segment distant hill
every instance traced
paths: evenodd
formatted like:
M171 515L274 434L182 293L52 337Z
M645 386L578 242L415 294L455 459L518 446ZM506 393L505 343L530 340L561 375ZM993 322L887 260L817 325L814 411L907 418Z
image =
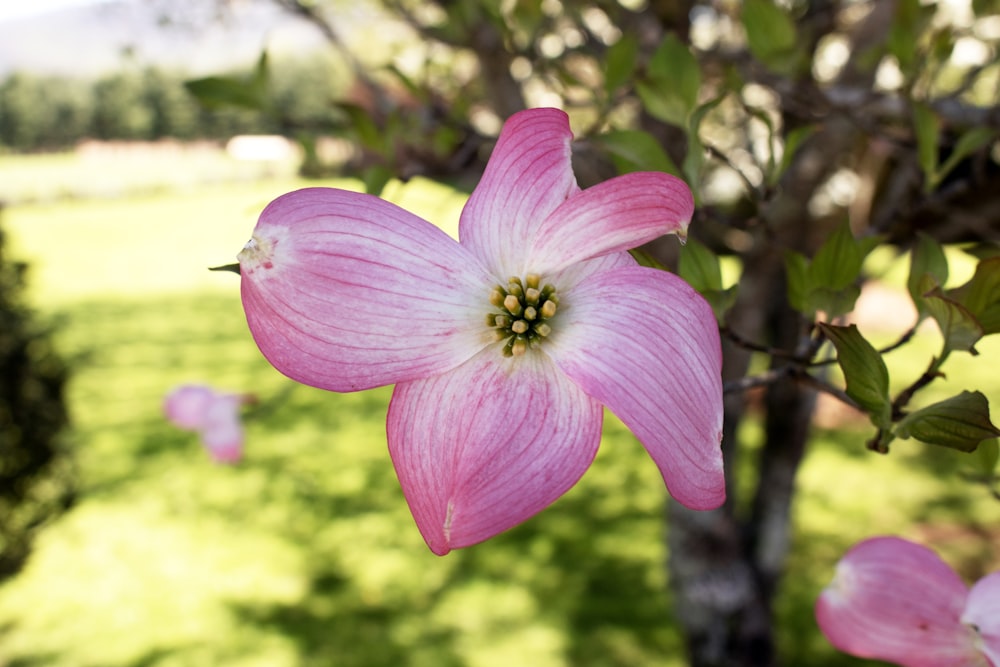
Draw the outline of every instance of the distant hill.
M283 13L268 2L230 3L230 11L223 17L215 16L213 2L168 3L145 0L106 0L89 5L76 6L0 21L0 78L17 70L48 74L89 77L118 69L127 64L140 66L153 65L180 70L193 75L202 75L253 64L265 45L270 52L284 53L299 52L306 53L323 45L323 38L314 27L302 20Z

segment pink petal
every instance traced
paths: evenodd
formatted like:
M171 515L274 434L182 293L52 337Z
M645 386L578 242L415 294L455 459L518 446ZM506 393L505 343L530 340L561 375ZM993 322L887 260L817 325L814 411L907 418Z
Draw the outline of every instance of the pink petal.
M816 604L816 617L820 628L831 643L840 650L855 656L883 660L908 667L970 667L983 665L983 657L973 646L973 633L959 621L968 590L958 575L930 549L896 537L877 537L858 543L838 563L834 580L822 593Z
M510 275L523 275L529 267L524 266L528 248L535 238L542 221L564 201L579 190L572 171L570 144L572 136L567 115L558 109L530 109L511 116L505 123L481 180L471 195L461 215L459 230L460 242L472 251L497 277L505 280Z
M166 397L164 401L164 413L168 420L177 427L188 430L198 430L204 422L206 414L216 396L215 391L206 385L182 385L172 390Z
M562 370L589 395L603 403L630 428L654 459L673 498L694 510L718 507L726 497L720 444L722 420L721 349L716 321L708 304L684 281L663 271L631 265L591 274L569 291L563 291L558 275L551 280L559 288L560 310L553 320L553 333L544 346Z
M540 274L550 273L584 259L630 249L669 233L677 233L684 237L694 209L694 201L690 190L682 180L665 173L641 172L623 175L587 189L569 198L542 222L526 263L527 269Z
M251 240L240 254L243 304L253 337L268 360L280 371L299 382L334 391L352 391L429 376L456 367L492 340L482 322L495 279L489 278L471 254L430 223L376 197L334 189L309 188L278 197L262 213Z
M441 556L453 549L476 544L520 523L545 508L575 484L593 460L601 438L602 408L570 382L543 353L531 352L519 358L503 358L500 344L495 344L456 369L433 378L397 385L389 408L387 428L390 453L405 496L422 535L432 551Z
M213 402L206 413L201 433L202 440L209 453L215 461L222 463L232 463L237 461L242 457L244 441L243 427L240 419L241 397L233 395L219 395Z
M974 626L979 636L979 648L992 662L993 667L1000 667L1000 572L995 572L980 580L973 586L969 594L961 620L965 625Z

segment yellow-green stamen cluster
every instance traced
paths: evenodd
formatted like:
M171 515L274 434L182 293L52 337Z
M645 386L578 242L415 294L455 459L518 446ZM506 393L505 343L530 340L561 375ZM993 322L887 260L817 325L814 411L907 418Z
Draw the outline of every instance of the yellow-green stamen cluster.
M498 310L488 313L486 321L488 326L494 329L497 340L506 340L503 350L504 356L521 356L529 349L537 347L543 339L551 334L552 328L549 322L557 312L558 302L555 287L550 284L541 285L541 278L536 274L528 274L523 281L518 277L511 277L505 287L499 285L492 289L489 295L490 304Z

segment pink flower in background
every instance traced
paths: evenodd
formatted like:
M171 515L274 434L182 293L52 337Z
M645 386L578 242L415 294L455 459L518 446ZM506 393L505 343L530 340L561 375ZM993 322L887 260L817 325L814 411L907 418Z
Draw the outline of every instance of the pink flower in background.
M251 331L262 352L279 371L307 385L344 393L395 383L386 425L390 453L409 507L428 546L438 554L480 542L531 517L572 487L591 464L600 442L604 405L622 419L650 452L674 498L696 510L718 507L725 496L720 440L722 415L721 356L717 325L708 304L682 280L666 272L638 266L627 250L668 233L684 234L694 209L691 193L682 181L662 173L632 173L581 191L571 170L569 118L557 109L533 109L508 119L481 181L466 204L460 220L458 243L427 221L376 197L336 189L310 188L283 195L266 208L240 257L243 303Z
M816 606L817 622L829 641L840 650L855 656L882 660L908 667L1000 667L1000 571L979 580L970 590L955 572L930 549L897 537L875 537L856 544L838 563L834 579L821 595Z
M164 412L169 421L180 428L197 432L200 436L204 445L213 459L221 463L232 463L241 459L243 451L244 435L240 415L241 405L247 401L246 396L219 392L208 386L191 384L177 387L167 395L164 404Z

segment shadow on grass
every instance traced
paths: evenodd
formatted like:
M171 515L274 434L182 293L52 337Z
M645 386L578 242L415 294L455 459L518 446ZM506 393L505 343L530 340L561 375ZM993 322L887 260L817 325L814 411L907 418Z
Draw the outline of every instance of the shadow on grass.
M358 596L351 581L341 573L321 569L313 573L310 585L301 602L267 607L236 605L233 610L240 622L271 633L275 632L295 642L300 667L335 665L339 667L369 667L422 664L444 667L460 667L465 663L453 652L454 632L445 630L418 632L418 645L399 637L408 634L400 629L401 621L412 611L365 600Z
M265 364L248 333L235 295L186 296L149 301L103 302L73 307L64 343L81 356L80 374L71 389L78 415L76 437L85 480L86 502L101 502L77 547L116 536L106 524L126 518L127 533L115 547L147 567L123 561L123 566L150 575L141 582L148 595L174 595L177 585L196 587L200 596L190 596L216 625L163 639L153 635L122 664L140 665L223 664L272 648L298 665L441 666L476 664L593 667L683 665L682 643L672 616L664 565L663 482L648 456L622 425L609 417L598 461L571 492L535 518L485 543L437 559L425 547L409 515L387 453L384 424L390 389L338 395L293 385ZM930 525L963 522L977 513L964 488L938 484L947 464L927 464L907 451L917 443L902 443L886 458L864 451L864 435L846 432L818 433L817 463L805 477L795 549L783 587L778 626L785 664L833 667L872 665L839 654L826 644L813 621L812 606L835 561L857 535L865 533L872 510L889 510L880 530L916 515ZM234 467L212 466L193 435L169 428L159 412L162 398L176 383L206 381L226 390L257 393L262 402L247 418L247 460ZM18 659L21 665L72 664L76 647L67 643L66 655L49 655L28 629L23 636L40 652ZM160 624L179 623L187 609L145 610L136 611ZM81 605L99 619L103 609L83 592ZM916 498L904 510L892 505L908 494ZM166 550L131 548L151 540ZM89 622L67 614L67 628Z

